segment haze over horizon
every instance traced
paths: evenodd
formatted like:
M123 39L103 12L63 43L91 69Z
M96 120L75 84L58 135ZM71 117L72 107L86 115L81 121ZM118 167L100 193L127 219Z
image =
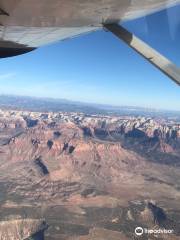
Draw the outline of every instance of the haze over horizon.
M7 110L9 106L11 110L12 109L17 110L21 108L25 110L25 106L31 105L29 107L31 108L33 102L34 108L39 107L39 103L45 105L43 104L47 104L47 108L49 112L51 108L52 107L52 111L54 111L54 107L58 109L58 105L60 108L62 104L67 107L68 112L69 111L68 106L77 106L87 108L91 107L97 110L114 111L126 111L132 112L141 111L145 113L151 112L154 113L169 113L180 114L180 110L175 110L164 108L155 108L139 106L131 105L118 105L104 104L93 102L89 102L75 101L68 99L63 98L43 97L19 95L7 95L9 94L1 95L0 93L0 109L1 109L3 105ZM80 112L80 110L74 109L74 112ZM61 110L57 110L55 111L59 111ZM51 105L48 104L52 104L52 106Z
M180 94L179 87L124 44L115 38L110 32L98 31L72 39L41 48L31 53L16 57L1 60L0 81L1 86L0 90L0 94L10 94L24 96L57 98L96 104L105 104L115 106L130 106L161 109L180 110ZM180 65L179 50L180 44L179 40L180 36L180 17L178 17L180 5L161 12L129 22L123 23L127 28L166 56L178 65Z

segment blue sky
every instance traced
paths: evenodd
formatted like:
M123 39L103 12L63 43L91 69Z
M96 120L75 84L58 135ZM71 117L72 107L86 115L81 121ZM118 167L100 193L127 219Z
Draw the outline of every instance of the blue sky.
M62 98L79 101L116 105L126 105L158 108L167 109L180 110L180 88L126 45L114 37L110 32L99 31L93 33L44 47L25 55L7 59L1 59L0 70L0 94L8 94L44 97ZM178 13L180 10L180 5L152 15L128 22L122 24L127 28L180 66L180 16Z

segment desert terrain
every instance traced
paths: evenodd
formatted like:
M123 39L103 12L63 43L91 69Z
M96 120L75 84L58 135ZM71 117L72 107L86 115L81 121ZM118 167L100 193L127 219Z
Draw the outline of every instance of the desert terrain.
M0 117L0 240L9 240L29 239L38 240L122 240L141 239L145 240L162 239L180 239L180 129L180 123L175 120L164 118L157 118L141 116L113 116L97 114L89 114L73 112L41 112L5 110L0 110ZM170 234L160 233L143 234L139 237L135 233L136 226L148 229L170 229L174 231Z

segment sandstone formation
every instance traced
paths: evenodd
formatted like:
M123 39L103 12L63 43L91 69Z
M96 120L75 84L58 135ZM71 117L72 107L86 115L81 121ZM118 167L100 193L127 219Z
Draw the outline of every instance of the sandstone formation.
M1 189L0 200L0 240L9 240L24 239L30 237L34 239L46 239L81 240L98 239L107 240L106 236L111 236L111 240L122 239L136 239L134 229L139 225L151 228L155 226L165 228L170 227L174 229L174 233L169 237L162 235L160 239L178 239L179 233L180 213L176 210L180 209L180 123L167 119L157 119L141 117L88 115L81 113L42 113L19 111L1 111L0 116L0 185ZM41 232L42 223L38 220L43 218L45 221L42 236L34 236L35 233ZM20 220L12 218L16 214L20 215ZM154 239L155 235L150 235L148 239ZM146 236L141 239L147 239ZM46 223L49 227L45 227Z

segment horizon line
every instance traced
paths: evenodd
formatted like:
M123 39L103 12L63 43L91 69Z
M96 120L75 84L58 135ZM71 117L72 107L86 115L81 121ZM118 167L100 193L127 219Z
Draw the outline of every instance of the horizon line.
M66 99L66 98L48 97L24 95L8 94L2 94L4 93L0 94L0 97L7 97L30 98L38 99L43 100L47 100L62 101L66 101L66 102L86 105L90 105L92 106L94 105L98 107L98 106L105 107L124 108L134 108L146 110L150 110L156 112L154 111L172 112L179 112L180 114L180 109L173 109L157 108L149 106L130 105L119 105L103 103L91 102L82 101L78 100Z

